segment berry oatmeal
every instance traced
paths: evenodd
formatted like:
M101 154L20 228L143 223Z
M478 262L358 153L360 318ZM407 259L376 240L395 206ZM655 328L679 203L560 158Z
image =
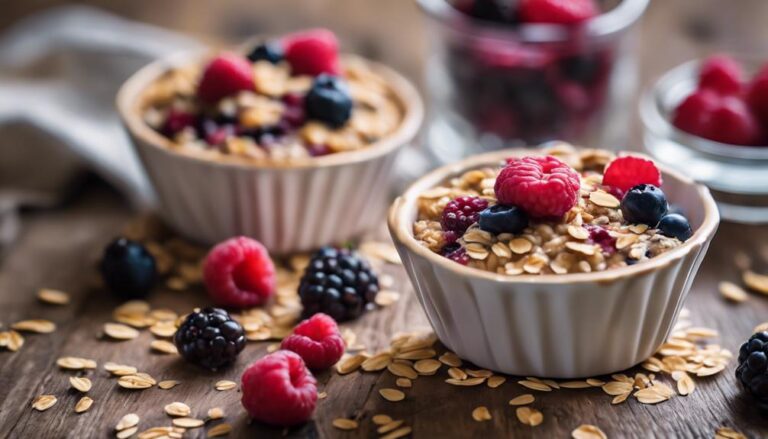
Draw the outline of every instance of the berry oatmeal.
M338 53L338 43L334 34L327 30L317 29L284 36L278 40L265 41L251 48L246 55L229 52L220 53L202 65L180 66L169 71L145 91L143 113L145 122L155 130L172 140L174 150L212 159L237 158L249 161L283 163L306 158L366 148L395 131L401 123L403 112L391 88L367 61L352 56L341 58Z
M663 189L661 174L651 160L633 156L616 157L606 150L578 149L561 142L543 151L543 155L511 158L497 167L487 167L469 170L422 194L418 202L418 219L413 225L414 237L432 251L463 265L507 275L584 273L626 266L652 258L679 246L693 234L687 219L668 205Z

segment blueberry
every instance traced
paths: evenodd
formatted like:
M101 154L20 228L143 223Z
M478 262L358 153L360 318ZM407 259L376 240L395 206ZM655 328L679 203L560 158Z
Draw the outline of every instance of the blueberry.
M668 208L668 204L665 195L658 187L648 184L640 184L630 189L621 201L621 210L625 220L631 223L640 223L655 227L667 212Z
M679 214L668 214L661 219L658 225L659 230L663 235L679 239L681 241L686 241L693 233L690 225L687 219L683 216Z
M478 222L481 229L495 234L508 233L516 234L522 232L528 225L528 218L524 211L518 207L498 204L481 211Z
M251 62L266 61L275 64L279 63L283 58L283 51L281 46L274 42L265 42L254 47L247 56Z
M154 283L156 276L156 266L154 258L141 244L124 238L117 238L106 247L100 265L100 269L104 282L109 289L120 297L129 299L146 297Z
M321 121L332 127L337 128L342 126L350 119L353 104L350 91L346 82L340 77L325 74L321 74L315 78L313 85L305 99L305 109L309 118Z
M478 19L501 23L505 23L513 21L513 9L509 2L501 0L475 0L468 12L472 16Z

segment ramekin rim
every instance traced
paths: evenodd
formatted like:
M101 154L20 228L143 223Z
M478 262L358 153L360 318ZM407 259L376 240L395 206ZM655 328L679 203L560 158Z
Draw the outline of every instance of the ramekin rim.
M187 161L234 169L272 171L322 168L343 166L364 162L385 156L403 147L416 137L424 117L424 109L421 97L413 84L398 72L384 64L355 55L346 55L344 57L361 59L378 74L384 77L403 110L403 116L399 126L394 132L363 149L327 155L289 163L259 162L236 158L225 157L219 160L214 160L173 149L173 142L147 125L137 110L137 101L148 85L171 67L201 59L215 52L213 48L180 52L154 60L132 74L121 86L116 96L116 106L121 119L129 133L163 153Z
M719 224L719 212L709 189L661 163L656 162L662 173L688 185L694 186L704 207L704 216L701 226L695 230L693 236L686 241L681 246L637 264L598 272L565 274L523 275L512 276L489 272L459 264L437 254L419 244L412 233L412 222L405 218L403 210L408 202L415 203L420 193L452 175L481 165L501 162L505 157L527 151L533 154L541 154L542 150L529 148L513 148L476 155L455 163L438 168L421 177L411 184L391 205L388 213L387 224L393 240L405 247L408 251L424 258L432 264L465 277L492 281L509 284L545 284L586 283L605 284L659 270L678 260L683 258L695 249L703 247L713 238ZM635 155L645 155L634 151L620 151L616 154L623 153Z

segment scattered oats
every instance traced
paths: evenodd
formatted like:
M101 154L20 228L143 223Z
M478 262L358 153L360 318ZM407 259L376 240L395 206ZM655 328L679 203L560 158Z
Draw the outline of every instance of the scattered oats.
M7 334L3 337L4 343L8 350L15 352L19 350L24 344L25 340L23 336L14 330L11 330L4 333Z
M140 420L139 416L133 412L122 417L115 427L115 430L120 431L137 426Z
M594 387L601 387L606 384L604 381L598 379L592 378L590 378L585 381L591 386Z
M394 375L399 377L403 377L411 379L415 379L418 378L418 374L410 365L402 363L396 362L392 362L387 367L388 371Z
M368 357L363 354L357 354L348 357L339 362L336 367L339 374L347 374L357 370Z
M543 383L529 380L522 380L517 383L529 389L540 391L549 392L553 389L551 387Z
M753 290L762 294L768 294L768 275L764 275L755 273L749 270L743 272L742 279L744 283L749 289Z
M186 417L180 418L174 418L172 422L174 426L185 428L198 428L204 425L204 421L199 419Z
M587 382L585 381L566 381L568 382L563 382L559 383L560 386L564 388L575 389L580 389L593 387Z
M372 417L372 420L374 424L379 425L383 425L391 423L393 420L391 417L385 414L377 414Z
M436 356L436 351L433 349L419 349L405 352L400 352L395 355L395 359L416 360L429 359Z
M748 439L747 436L731 428L727 427L721 427L716 430L715 439Z
M502 385L506 380L506 378L502 376L494 375L490 377L489 377L487 381L487 383L488 387L492 388L496 388Z
M411 379L400 377L402 378L397 378L396 383L397 386L403 388L410 388L412 387L412 383Z
M162 353L169 354L178 354L177 347L172 343L168 341L164 340L153 340L150 344L150 348L155 351Z
M739 286L731 282L725 281L721 281L718 286L719 291L723 298L735 302L743 302L747 300L748 296L745 290Z
M96 361L89 359L82 358L76 357L62 357L57 360L57 364L60 368L65 369L74 370L91 369L95 369L97 365Z
M187 282L183 279L179 277L174 276L167 279L165 284L168 289L175 291L182 291L188 288Z
M175 380L163 380L158 383L158 387L163 390L169 390L181 383L180 382Z
M364 359L360 366L363 370L368 372L375 371L379 371L384 369L388 366L392 359L391 355L387 352L383 352L375 355L369 358Z
M493 374L493 372L489 370L481 369L477 370L469 369L464 370L466 371L467 375L474 377L478 377L487 378L491 377Z
M155 319L159 323L170 323L175 325L175 321L179 318L178 314L174 311L169 309L154 309L149 312L149 316Z
M191 408L187 405L181 402L174 402L169 404L165 405L164 410L167 415L174 417L184 417L188 416L191 412Z
M358 250L362 253L373 258L382 260L392 264L401 265L402 262L397 251L393 245L389 243L368 241L361 243Z
M85 377L77 377L71 376L73 377L69 377L69 381L72 387L77 390L84 393L88 392L92 388L92 384L91 380Z
M117 376L132 375L138 372L137 368L130 366L117 364L113 362L108 362L104 364L104 369L111 373L113 375Z
M509 405L515 406L519 406L526 405L533 403L535 401L535 397L531 394L523 394L514 398L509 401Z
M41 301L45 303L56 305L65 305L70 303L70 296L65 292L59 290L42 288L38 291L37 298Z
M450 378L445 380L446 383L458 386L474 386L482 384L486 379L482 377L473 377L465 379L460 379Z
M379 439L398 439L409 435L412 431L412 427L409 426L405 426L395 430L388 434L380 437Z
M75 412L78 413L83 413L89 410L92 405L94 401L93 399L87 396L85 396L78 400L78 401L75 406Z
M578 427L572 431L571 436L574 439L607 439L607 435L598 427L593 425L587 424L583 424Z
M622 403L628 399L628 398L631 394L631 392L628 392L623 394L615 396L612 400L611 404L616 405Z
M469 376L463 370L458 368L453 367L448 370L448 375L452 378L458 380L464 380Z
M319 398L317 399L323 399L327 398L328 395L327 392L323 391L321 392L319 392L317 397Z
M11 328L17 331L28 332L43 334L51 333L55 331L56 327L55 323L47 320L39 319L34 319L30 320L25 320L17 322L11 325Z
M433 359L425 359L419 360L414 364L414 369L421 375L434 375L440 368L442 364L441 362Z
M138 434L138 439L165 439L171 437L171 434L178 433L175 427L153 427Z
M451 367L459 367L462 365L462 361L455 353L448 351L441 355L438 359L441 363L445 364Z
M476 421L481 422L491 420L492 418L491 414L486 406L480 406L475 408L472 412L472 418Z
M333 420L332 424L335 428L348 431L358 429L359 425L357 421L350 419L342 418L338 418Z
M611 381L602 386L602 390L607 394L613 396L624 395L624 394L632 392L633 388L633 382L615 381Z
M390 290L380 290L377 294L375 298L375 303L380 306L384 307L389 306L395 303L400 299L401 295L399 292Z
M57 398L53 395L40 395L34 399L32 403L32 407L36 410L42 412L50 408L57 403Z
M172 321L159 321L150 327L150 332L157 337L168 338L173 337L177 329L175 323Z
M516 408L516 416L520 422L526 425L535 426L540 425L543 421L543 414L536 409L525 406Z
M139 333L137 330L127 325L120 323L105 323L103 329L104 333L109 337L116 340L129 340L138 337Z
M396 402L401 401L405 398L405 394L401 391L396 389L388 388L384 388L379 390L380 395L385 399L391 402Z
M216 420L224 418L225 416L224 410L218 407L214 407L214 408L209 409L207 413L207 420Z
M126 439L131 437L138 432L138 427L134 426L135 427L130 427L125 429L118 432L117 431L116 438L119 439ZM158 437L160 436L152 436L152 438ZM142 438L141 434L139 437Z
M650 386L643 389L639 390L634 394L638 401L644 404L656 404L668 400L674 393L670 387L663 383L655 382Z
M396 429L401 426L404 422L403 420L393 420L390 418L389 422L383 424L377 429L377 433L381 434L385 434Z
M232 426L226 423L222 423L215 426L211 428L207 431L207 437L211 438L214 437L219 437L228 435L232 430Z
M221 380L215 383L215 389L221 391L226 391L234 389L237 387L237 383L233 381L227 380Z
M137 373L137 374L121 376L118 380L118 386L128 389L146 389L151 387L156 384L154 380L148 374Z
M713 338L718 337L719 333L715 330L707 328L694 327L686 330L685 333L685 338L690 341L698 341L704 339Z
M684 371L676 370L671 373L671 377L677 382L677 386L678 394L686 396L692 393L695 389L695 384L691 377Z

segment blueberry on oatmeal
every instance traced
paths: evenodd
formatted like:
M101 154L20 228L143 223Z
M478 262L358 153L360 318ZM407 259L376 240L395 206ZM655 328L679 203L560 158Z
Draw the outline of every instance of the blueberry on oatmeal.
M343 126L349 119L351 115L353 104L348 85L341 77L322 74L315 78L312 87L307 95L305 99L305 105L306 113L309 118L320 121L337 128Z
M628 191L621 201L621 210L625 218L628 222L645 224L652 227L656 226L668 210L668 205L665 194L656 186L648 184L639 184Z
M266 61L275 64L279 63L283 58L283 51L281 46L276 42L268 41L257 45L250 51L247 57L251 62Z

